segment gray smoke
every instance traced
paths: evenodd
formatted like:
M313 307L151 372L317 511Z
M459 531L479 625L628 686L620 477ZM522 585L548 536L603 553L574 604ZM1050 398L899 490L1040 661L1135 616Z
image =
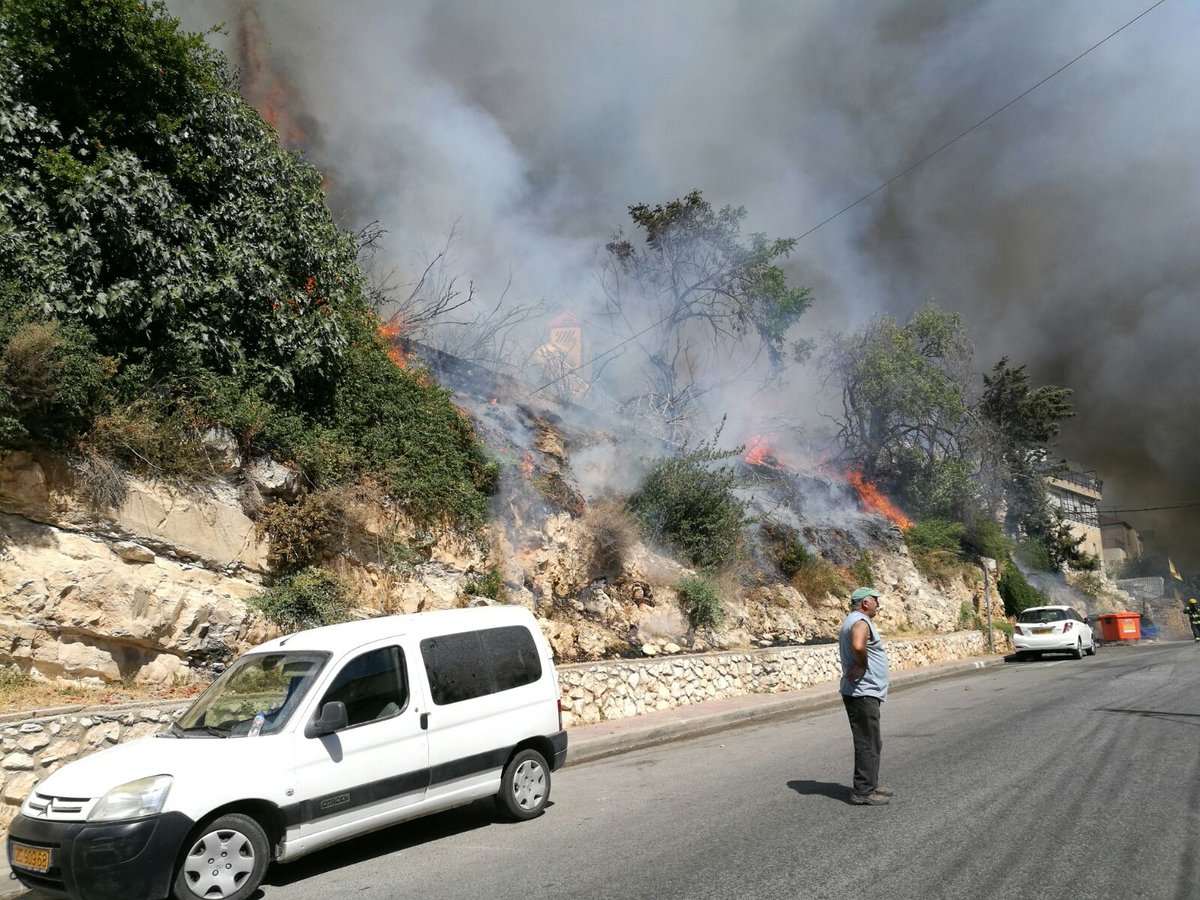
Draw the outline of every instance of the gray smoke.
M997 109L1150 6L1150 0L948 0L676 2L319 2L315 0L171 0L192 30L255 12L275 65L283 69L313 126L307 150L330 174L330 199L348 229L378 218L388 230L387 253L402 274L415 269L458 223L457 263L487 302L513 278L512 301L547 299L561 307L585 308L594 291L595 252L637 202L665 202L698 187L714 205L746 205L748 231L799 236ZM1104 505L1124 509L1200 501L1200 472L1192 453L1200 408L1197 195L1200 6L1170 0L924 165L802 240L787 266L795 283L812 286L818 302L800 326L808 335L859 327L872 315L889 311L902 320L928 299L965 316L982 370L1004 355L1027 365L1035 381L1072 387L1079 416L1065 425L1063 454L1105 479ZM1200 509L1125 515L1182 568L1200 569ZM818 403L799 379L773 406L806 417Z

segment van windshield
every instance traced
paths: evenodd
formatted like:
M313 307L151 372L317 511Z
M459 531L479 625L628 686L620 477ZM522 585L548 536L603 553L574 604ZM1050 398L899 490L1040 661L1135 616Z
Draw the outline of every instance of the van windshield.
M239 659L216 680L179 719L169 734L178 737L221 737L272 734L281 730L298 707L330 656L325 652L296 652L250 654ZM262 720L256 728L255 719L261 712Z

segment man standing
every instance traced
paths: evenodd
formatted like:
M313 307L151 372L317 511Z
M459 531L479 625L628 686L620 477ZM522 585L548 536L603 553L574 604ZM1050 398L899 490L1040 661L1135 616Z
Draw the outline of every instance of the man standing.
M839 634L839 643L842 672L840 690L849 720L854 746L854 768L851 802L860 805L887 805L894 792L877 784L881 750L880 705L886 698L889 680L887 659L882 642L872 622L879 608L880 593L873 588L860 587L851 594L851 610L843 622Z
M1190 598L1186 607L1189 620L1195 641L1200 643L1200 606L1195 598Z

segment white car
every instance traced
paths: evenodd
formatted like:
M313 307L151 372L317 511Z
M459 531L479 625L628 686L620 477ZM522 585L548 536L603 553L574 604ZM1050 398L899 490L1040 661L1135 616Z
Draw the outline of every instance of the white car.
M1092 629L1080 614L1071 607L1063 605L1030 607L1021 612L1014 627L1013 640L1017 658L1024 659L1046 652L1071 652L1078 658L1096 653L1096 643Z

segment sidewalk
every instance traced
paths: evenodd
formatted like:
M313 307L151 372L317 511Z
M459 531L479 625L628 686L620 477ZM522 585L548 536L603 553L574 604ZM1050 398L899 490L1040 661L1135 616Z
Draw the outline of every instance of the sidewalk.
M773 694L757 694L674 708L638 716L569 729L567 766L576 765L618 754L696 736L709 734L742 724L793 714L817 711L842 705L835 683L827 683L797 691ZM1004 663L1005 656L993 655L949 662L918 669L892 673L889 690L893 692L924 682L966 673Z
M568 767L674 741L713 733L743 724L799 713L813 712L841 705L835 684L827 683L799 691L775 694L761 694L711 701L588 726L575 727L568 729ZM890 690L894 692L921 683L962 674L1004 663L1004 656L994 655L950 662L918 669L896 672L890 678ZM10 874L6 854L0 854L0 899L25 896L33 898Z

